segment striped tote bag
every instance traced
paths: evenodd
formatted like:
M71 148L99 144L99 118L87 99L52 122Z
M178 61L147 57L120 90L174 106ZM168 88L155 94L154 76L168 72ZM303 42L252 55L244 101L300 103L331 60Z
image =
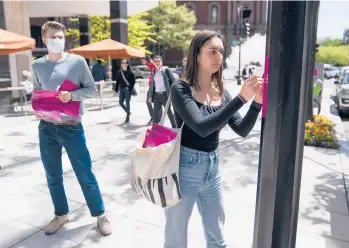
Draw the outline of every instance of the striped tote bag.
M141 195L150 202L163 208L169 207L174 205L180 201L181 197L178 174L179 166L181 135L183 124L182 127L178 129L170 129L178 134L172 141L153 147L143 147L145 139L145 133L140 134L136 141L136 147L131 166L131 185L133 190ZM170 95L167 102L159 125L163 126L171 101L171 95Z

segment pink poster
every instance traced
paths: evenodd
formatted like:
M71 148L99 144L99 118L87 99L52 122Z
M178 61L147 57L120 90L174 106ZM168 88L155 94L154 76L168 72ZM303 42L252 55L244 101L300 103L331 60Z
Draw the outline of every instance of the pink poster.
M269 65L269 58L267 55L265 58L264 79L263 77L263 96L262 113L262 118L265 118L266 114L267 102L268 84Z

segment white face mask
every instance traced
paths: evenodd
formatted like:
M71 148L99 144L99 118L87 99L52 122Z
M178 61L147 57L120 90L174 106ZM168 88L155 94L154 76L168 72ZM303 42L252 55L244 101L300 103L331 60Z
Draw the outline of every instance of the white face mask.
M47 46L48 50L55 54L59 54L64 51L65 45L65 39L55 38L48 38L47 42Z

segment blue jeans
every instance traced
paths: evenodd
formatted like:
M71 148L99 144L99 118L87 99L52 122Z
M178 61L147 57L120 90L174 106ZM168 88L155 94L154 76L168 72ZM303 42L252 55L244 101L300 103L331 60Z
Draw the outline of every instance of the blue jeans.
M165 248L187 248L187 242L188 223L195 203L197 203L198 209L201 215L206 239L206 244L207 248L225 248L226 244L223 233L223 227L225 220L225 215L223 206L222 191L222 183L219 165L218 152L214 151L209 153L190 149L182 146L180 154L179 178L182 197L181 201L174 206L165 209L166 224L165 229Z
M124 110L127 114L130 114L130 107L131 91L126 87L127 88L122 88L120 87L119 99L119 103L120 105ZM126 105L123 103L126 102Z
M86 145L86 141L82 124L80 122L77 126L67 125L55 125L52 123L41 120L38 128L39 130L39 138L41 158L45 169L49 191L54 205L55 215L60 216L65 215L69 213L68 203L63 184L62 153L62 148L64 147L67 153L74 171L81 187L86 201L92 216L99 216L104 214L105 210L99 187L95 177L91 169L92 168L92 164L89 152Z

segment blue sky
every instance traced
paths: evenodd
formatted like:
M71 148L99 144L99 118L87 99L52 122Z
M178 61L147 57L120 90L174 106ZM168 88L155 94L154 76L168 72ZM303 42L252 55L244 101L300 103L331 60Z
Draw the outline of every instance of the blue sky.
M318 23L317 38L332 37L338 38L342 38L343 32L345 28L349 28L349 1L331 1L327 0L327 1L322 0L320 3L319 16Z

